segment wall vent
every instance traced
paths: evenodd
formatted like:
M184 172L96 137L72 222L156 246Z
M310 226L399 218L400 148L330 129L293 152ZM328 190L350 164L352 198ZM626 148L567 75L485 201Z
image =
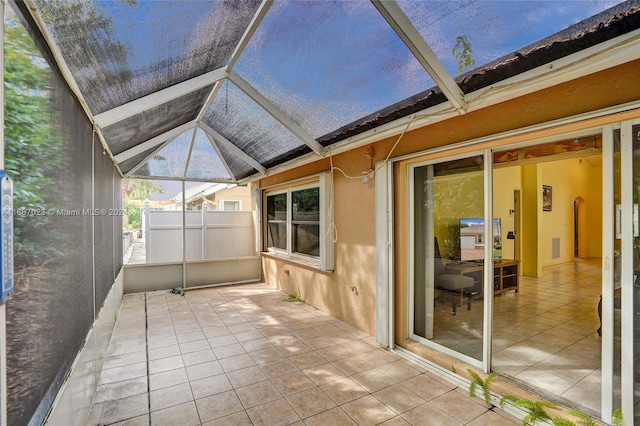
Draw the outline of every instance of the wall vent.
M559 259L560 257L560 238L557 238L557 237L552 239L552 259Z

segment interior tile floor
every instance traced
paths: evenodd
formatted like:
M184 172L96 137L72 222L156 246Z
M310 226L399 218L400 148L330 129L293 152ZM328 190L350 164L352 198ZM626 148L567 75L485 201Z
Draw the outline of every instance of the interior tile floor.
M510 291L494 297L492 369L550 396L559 396L589 412L600 413L601 361L601 339L597 332L599 321L597 307L601 292L601 259L582 259L578 261L543 268L542 277L536 278L521 276L519 293ZM451 306L441 303L436 304L434 341L478 359L482 352L482 299L473 300L471 310L466 310L466 305L459 308L456 316L451 315ZM614 310L618 327L616 334L615 365L620 365L619 336L619 310ZM615 373L618 382L620 373L619 368Z
M303 303L290 303L285 294L266 284L253 284L188 291L185 296L162 292L128 295L124 299L101 375L89 418L90 425L284 425L290 424L321 425L403 425L517 425L521 422L498 409L488 411L480 398L469 398L467 389L460 388L393 353L377 347L374 338Z

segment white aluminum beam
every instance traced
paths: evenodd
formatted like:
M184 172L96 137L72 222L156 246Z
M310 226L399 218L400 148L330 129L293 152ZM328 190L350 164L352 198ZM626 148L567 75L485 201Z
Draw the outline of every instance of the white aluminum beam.
M196 118L195 122L201 122L212 103L223 84L225 80L220 80L215 83L204 105L200 110Z
M233 181L233 182L237 182L237 180L234 175L226 160L222 154L216 142L214 141L213 136L208 133L204 131L203 131L208 139L211 145L215 151L230 177Z
M262 174L266 174L266 169L258 162L246 153L240 149L205 123L199 123L199 127L209 135L213 137L214 141L221 144L226 148L236 155L246 163L252 167L257 170Z
M407 46L416 58L434 80L443 93L456 109L460 115L466 113L466 106L464 98L464 94L458 85L444 67L433 51L395 1L385 0L371 0L372 3L388 23Z
M258 28L273 3L273 0L263 0L263 1L256 12L253 18L239 42L231 56L231 58L227 65L227 71L231 71L253 35Z
M290 131L294 134L305 144L320 156L324 156L324 148L305 130L271 102L257 90L241 77L237 74L233 72L229 72L228 77L236 86L257 103L266 111Z
M174 138L186 131L195 127L196 123L193 121L174 128L164 133L137 145L113 157L117 163L121 163L141 153L161 144L169 139Z
M187 174L195 142L198 128L194 127L192 134L191 140L189 146L186 162L182 177L183 179L187 177Z
M103 128L130 117L165 103L213 84L226 77L226 72L224 68L220 68L209 72L161 90L99 114L95 115L95 120L98 125Z

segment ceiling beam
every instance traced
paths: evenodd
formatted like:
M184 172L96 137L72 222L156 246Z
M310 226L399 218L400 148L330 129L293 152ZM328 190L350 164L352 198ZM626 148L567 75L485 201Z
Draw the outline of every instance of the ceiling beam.
M196 118L196 122L201 122L209 108L225 81L224 79L216 82L213 87L207 98L204 105L200 110Z
M409 19L395 1L383 0L371 0L372 3L388 23L407 46L416 58L434 80L443 93L456 109L460 115L466 113L466 103L464 99L464 94L458 85L447 71L430 47Z
M263 0L246 30L236 47L227 65L227 71L231 71L253 35L256 31L273 3L274 0Z
M164 133L137 145L114 156L115 162L121 163L133 157L161 144L169 139L175 138L184 132L194 128L196 124L193 120L180 126L174 128Z
M227 172L232 180L237 183L237 180L234 175L226 160L222 154L216 142L214 141L213 136L208 133L204 131L203 132L209 141L212 147L215 151Z
M212 85L226 76L226 72L224 68L220 68L198 76L174 85L137 99L102 113L95 115L95 120L98 126L103 128L148 110L208 86Z
M318 155L324 156L324 148L310 134L272 103L257 90L235 72L232 71L228 73L228 78L248 96L258 104L273 117L295 135Z
M182 178L186 178L187 177L187 173L190 163L191 157L193 150L195 142L198 129L197 127L194 127L191 139L189 146L186 162Z
M262 174L266 174L266 169L258 162L246 153L232 143L227 139L205 123L202 122L198 124L200 128L213 138L216 143L220 143L222 145L249 165L253 168L257 170Z

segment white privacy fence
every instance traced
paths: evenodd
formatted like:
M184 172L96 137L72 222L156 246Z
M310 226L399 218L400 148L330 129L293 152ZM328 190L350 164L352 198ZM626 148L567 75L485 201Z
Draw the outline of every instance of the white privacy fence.
M232 258L254 256L253 231L252 213L248 211L207 211L205 204L203 211L184 211L184 218L185 223L184 236L186 261ZM181 262L183 258L183 211L171 211L151 210L147 204L143 212L143 228L145 243L147 263Z

